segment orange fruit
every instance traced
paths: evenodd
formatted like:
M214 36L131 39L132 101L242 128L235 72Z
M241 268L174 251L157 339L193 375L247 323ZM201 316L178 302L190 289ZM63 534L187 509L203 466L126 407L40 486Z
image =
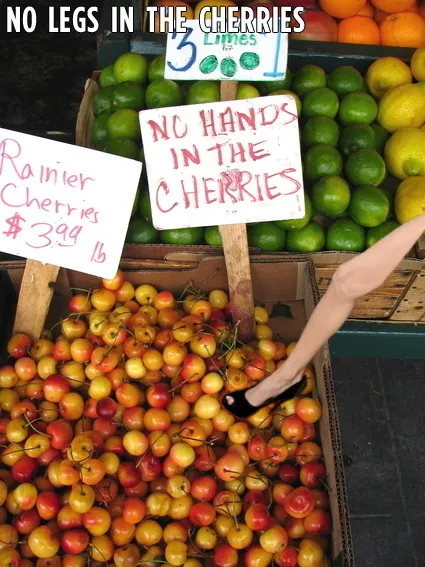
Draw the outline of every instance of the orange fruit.
M229 0L202 0L196 4L194 11L194 18L198 20L202 8L210 7L218 7L219 9L217 11L219 17L223 11L226 12L226 8L238 6L233 1ZM210 18L212 12L207 11L204 18Z
M405 47L416 48L425 46L425 21L420 15L410 12L403 12L395 14L390 14L380 23L381 40L381 44L387 46Z
M360 16L365 16L370 18L374 18L375 13L375 9L369 0L367 0L365 6L355 15Z
M373 45L380 45L380 31L378 26L373 19L363 16L357 15L341 20L338 25L338 42L347 43Z
M341 19L350 17L356 15L366 4L366 0L319 0L320 8L329 15L336 18Z
M407 11L413 9L418 2L415 0L371 0L372 4L378 9L383 11L389 14Z
M153 4L153 6L158 7L168 7L172 8L177 7L182 7L186 9L183 12L183 16L187 19L194 19L193 8L186 3L181 0L156 0ZM157 33L164 30L161 29L161 24L158 11L154 17L154 30L148 30ZM165 32L168 32L168 24L165 24L164 29Z

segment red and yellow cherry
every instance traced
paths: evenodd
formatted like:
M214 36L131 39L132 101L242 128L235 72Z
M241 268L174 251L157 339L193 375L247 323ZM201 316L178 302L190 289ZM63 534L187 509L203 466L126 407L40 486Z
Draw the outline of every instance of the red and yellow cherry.
M15 333L9 340L7 344L7 351L9 355L13 358L18 359L22 357L26 356L33 344L33 340L27 335L23 333Z
M316 423L320 418L322 414L322 410L320 405L318 401L312 398L306 397L304 398L300 398L296 403L295 407L295 411L297 415L303 422L308 423Z
M230 528L226 536L227 541L231 547L237 550L242 550L248 548L252 543L254 535L252 530L245 524L241 523Z
M311 490L305 487L299 487L290 492L283 503L286 512L293 518L305 518L314 510L314 495Z
M123 271L119 269L113 279L101 279L102 284L105 289L113 291L116 291L121 288L125 281L125 275Z
M68 307L69 311L76 313L89 313L92 309L92 304L89 297L89 294L78 293L71 298L68 303Z
M40 526L31 532L28 538L28 546L35 557L43 559L44 558L48 559L58 553L60 547L60 543L53 530L53 529L46 525L47 526Z

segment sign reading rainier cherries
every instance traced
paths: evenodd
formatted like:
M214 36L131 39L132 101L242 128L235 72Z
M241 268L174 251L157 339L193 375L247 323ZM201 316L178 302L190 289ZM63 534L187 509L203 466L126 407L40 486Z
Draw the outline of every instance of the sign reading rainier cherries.
M84 148L0 128L0 248L3 252L105 278L113 278L118 268L142 168L140 162Z
M149 186L153 223L157 229L167 229L220 225L303 218L305 211L297 110L294 98L287 94L253 99L147 110L139 112Z
M186 20L186 32L172 32L168 34L167 39L165 73L165 78L175 80L215 80L260 81L283 80L286 74L288 51L288 33L280 31L273 33L207 33L201 30L199 22L195 20Z

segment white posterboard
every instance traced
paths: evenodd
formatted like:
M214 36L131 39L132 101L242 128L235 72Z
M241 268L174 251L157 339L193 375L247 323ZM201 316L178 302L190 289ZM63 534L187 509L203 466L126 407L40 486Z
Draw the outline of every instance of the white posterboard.
M201 30L197 20L186 20L186 33L178 32L172 32L167 35L165 78L176 80L213 80L262 81L283 80L286 74L288 51L288 34L283 32L269 33L206 33Z
M3 252L105 278L112 278L117 272L142 168L141 162L97 151L0 128L0 248Z
M207 226L301 218L305 215L302 167L297 111L293 97L285 95L244 100L148 110L139 113L148 177L153 223L156 228L164 229Z

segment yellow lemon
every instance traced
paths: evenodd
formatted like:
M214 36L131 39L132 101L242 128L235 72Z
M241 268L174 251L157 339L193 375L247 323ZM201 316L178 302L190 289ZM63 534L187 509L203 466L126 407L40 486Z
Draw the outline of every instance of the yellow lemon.
M377 121L384 129L391 133L406 127L421 127L425 122L425 83L411 84L399 85L386 92L380 100L378 112Z
M415 50L411 60L411 70L414 77L417 81L425 81L425 47L422 47Z
M395 177L399 179L405 179L411 176L418 176L425 175L425 131L418 128L403 128L393 134L386 144L384 152L385 161L389 172Z
M370 92L375 99L379 99L389 90L394 87L399 85L412 83L412 74L408 65L399 59L392 57L384 57L371 64L367 72L365 79L366 84Z
M418 176L416 177L410 177L404 180L399 186L396 192L394 203L394 209L396 217L399 223L403 224L416 217L425 214L425 176Z

